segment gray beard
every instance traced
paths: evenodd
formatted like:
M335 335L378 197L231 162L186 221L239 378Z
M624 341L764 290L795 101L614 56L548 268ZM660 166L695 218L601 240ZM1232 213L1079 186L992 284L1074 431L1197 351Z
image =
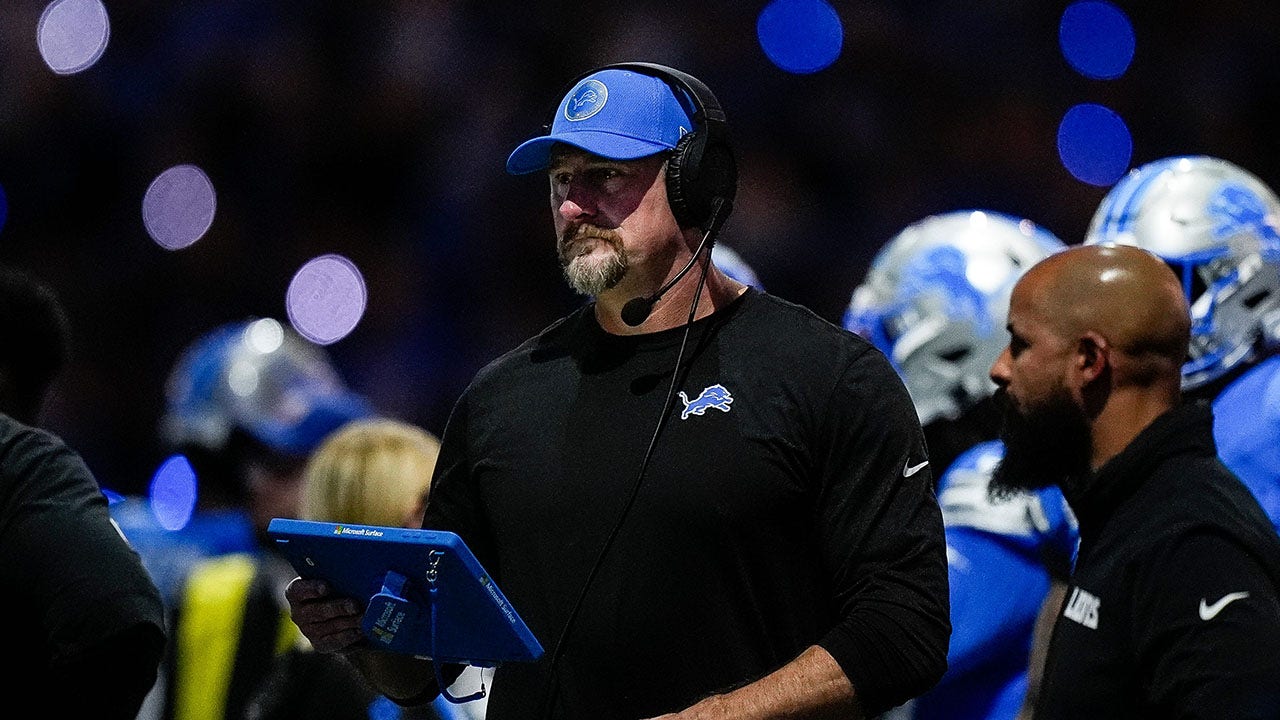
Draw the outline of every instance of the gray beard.
M629 267L625 255L615 251L603 262L593 263L582 257L576 257L570 260L568 264L563 266L563 275L570 287L581 294L594 297L617 285L625 275Z

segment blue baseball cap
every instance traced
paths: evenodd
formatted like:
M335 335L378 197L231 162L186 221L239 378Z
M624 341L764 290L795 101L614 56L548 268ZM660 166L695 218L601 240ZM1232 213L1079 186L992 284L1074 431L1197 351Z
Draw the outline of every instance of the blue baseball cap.
M668 84L661 78L628 70L613 68L598 71L580 80L561 102L549 134L531 139L518 146L506 161L507 172L517 175L535 172L548 168L551 147L556 143L565 143L602 157L615 160L631 160L673 149L681 137L692 130L693 124L689 115Z

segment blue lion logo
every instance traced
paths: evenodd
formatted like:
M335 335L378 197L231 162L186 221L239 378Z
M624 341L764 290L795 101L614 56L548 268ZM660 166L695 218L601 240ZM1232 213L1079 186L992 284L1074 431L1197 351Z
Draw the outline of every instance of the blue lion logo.
M587 103L593 103L598 101L599 97L597 93L592 89L588 89L587 91L570 99L571 109L574 112L578 111L581 106Z
M945 310L950 318L970 320L983 335L993 332L994 322L986 310L985 296L968 279L966 268L968 264L965 254L955 247L946 246L933 249L912 260L903 270L903 284L897 296L902 305L908 306L914 298L937 290L946 303Z
M1207 211L1215 221L1214 234L1216 238L1228 237L1243 231L1251 232L1272 247L1280 244L1280 235L1275 227L1268 221L1266 205L1258 195L1247 188L1236 184L1227 184L1222 187L1215 196L1210 199Z
M566 100L564 110L565 120L574 121L580 121L590 118L603 108L608 98L608 88L598 80L590 79L580 84Z
M717 384L706 388L691 402L684 391L679 391L679 396L684 406L681 416L682 420L687 419L689 415L705 415L708 408L715 408L727 413L733 400L731 393L723 385Z

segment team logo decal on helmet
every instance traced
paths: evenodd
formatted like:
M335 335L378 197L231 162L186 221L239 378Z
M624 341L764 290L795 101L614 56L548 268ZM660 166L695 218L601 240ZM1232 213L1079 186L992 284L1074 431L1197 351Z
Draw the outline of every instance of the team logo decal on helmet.
M1262 199L1253 191L1237 183L1225 183L1211 199L1207 208L1208 215L1215 221L1214 232L1215 237L1226 239L1241 235L1264 238L1280 246L1280 235L1274 225L1268 223L1268 211Z
M593 116L604 108L608 98L608 88L600 81L593 79L586 79L565 100L564 115L567 120L575 122L585 120Z
M1251 361L1280 340L1280 198L1256 176L1230 162L1207 156L1177 156L1154 161L1131 171L1109 191L1091 221L1086 244L1112 243L1139 246L1162 258L1178 275L1191 308L1192 336L1183 370L1183 388L1194 389L1221 377Z

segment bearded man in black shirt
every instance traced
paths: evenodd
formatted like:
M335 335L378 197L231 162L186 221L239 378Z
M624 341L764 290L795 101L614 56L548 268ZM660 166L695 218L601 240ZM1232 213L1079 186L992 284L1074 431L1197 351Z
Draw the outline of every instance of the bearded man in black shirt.
M1007 403L1006 454L992 482L1013 488L1058 484L1078 518L1081 539L1065 600L1053 627L1035 711L1035 719L1233 718L1242 720L1276 718L1280 712L1280 539L1249 489L1220 462L1215 449L1210 405L1181 402L1181 380L1190 335L1190 315L1180 281L1158 256L1132 246L1087 245L1068 249L1033 266L1014 287L1009 312L1010 343L990 371Z

